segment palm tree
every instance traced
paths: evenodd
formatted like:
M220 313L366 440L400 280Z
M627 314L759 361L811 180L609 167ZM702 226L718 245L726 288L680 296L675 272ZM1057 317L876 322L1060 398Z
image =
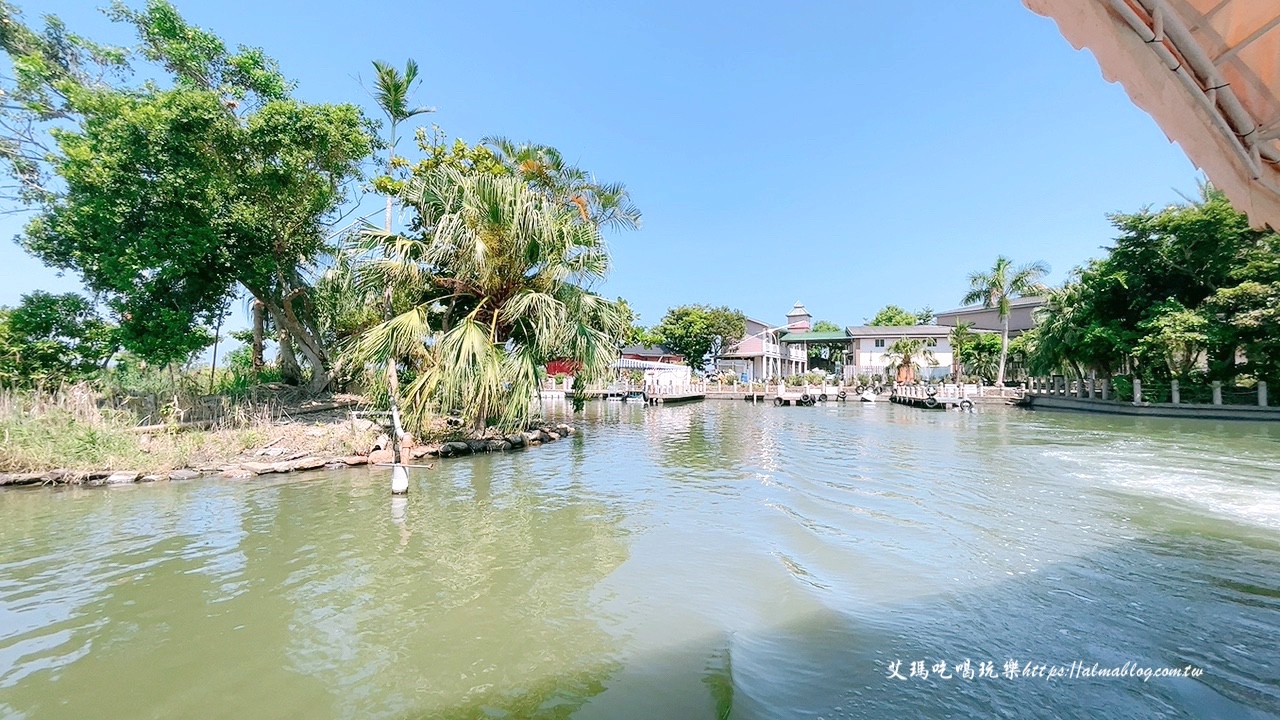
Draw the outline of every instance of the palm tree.
M389 64L382 61L373 61L376 76L375 81L374 97L379 107L388 118L388 154L386 172L389 177L393 174L395 163L395 147L397 140L397 130L400 123L418 115L435 112L434 108L422 106L410 107L409 97L417 80L419 69L415 60L408 59L403 73ZM385 230L391 232L393 206L393 193L388 193L386 197Z
M970 290L962 299L963 304L982 303L985 308L996 308L1002 325L1002 341L996 383L997 387L1003 387L1008 350L1010 302L1014 298L1044 293L1046 288L1039 281L1049 270L1043 262L1038 261L1015 268L1009 258L1002 255L997 258L990 272L975 271L969 275Z
M631 202L629 193L622 183L599 183L587 172L566 162L556 148L544 145L527 143L518 144L504 137L486 137L480 142L492 148L502 163L532 186L546 193L555 200L575 208L582 220L601 226L617 229L637 229L642 214Z
M617 355L617 342L628 329L619 304L590 292L587 287L603 279L610 264L599 226L534 188L521 177L471 173L441 166L412 179L401 197L417 213L420 232L412 238L376 230L365 230L360 244L375 257L360 267L361 282L365 287L398 288L421 299L414 306L364 333L357 346L357 356L368 362L409 356L418 373L405 392L411 420L421 423L432 409L459 415L478 433L491 423L507 429L524 427L532 416L542 368L549 359L565 358L579 365L578 381L583 384L605 377Z
M412 59L408 59L403 73L389 64L381 61L373 60L376 76L374 98L389 120L388 154L386 172L389 177L393 175L395 164L395 149L398 125L414 116L434 112L434 108L422 106L410 107L409 96L418 77L418 64ZM400 464L398 397L399 393L396 360L393 355L387 359L387 376L393 424L392 440L394 463ZM387 192L384 229L389 235L392 230L393 204L393 193ZM388 285L384 297L385 319L390 319L392 312L392 291Z
M952 373L958 383L964 367L961 359L968 345L974 342L975 335L972 331L973 324L969 322L959 321L950 332L949 340L953 358Z
M909 384L915 382L915 372L919 365L919 360L923 360L932 367L938 365L935 355L926 345L924 340L917 338L911 338L903 337L893 343L885 352L888 362L888 368L896 370L895 380L901 384Z

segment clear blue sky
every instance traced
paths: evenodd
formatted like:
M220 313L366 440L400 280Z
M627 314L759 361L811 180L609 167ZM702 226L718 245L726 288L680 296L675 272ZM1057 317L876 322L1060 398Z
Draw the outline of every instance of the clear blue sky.
M842 3L684 2L582 3L463 1L175 0L187 19L235 43L260 46L277 59L308 101L356 101L375 111L356 75L369 76L369 61L416 59L424 70L418 101L440 109L427 120L470 142L490 134L551 144L602 179L625 181L645 216L642 230L611 237L614 268L604 292L629 299L647 325L655 323L669 306L688 303L727 304L765 321L779 321L796 300L804 301L816 318L856 325L887 303L948 310L965 294L967 272L988 267L997 254L1049 263L1056 283L1113 237L1104 214L1179 200L1176 190L1194 191L1197 171L1147 115L1130 104L1121 86L1105 83L1091 54L1073 51L1050 22L1014 1L972 3L932 2ZM24 291L78 289L76 278L58 278L9 242L0 243L0 304L13 304ZM30 21L43 10L61 15L75 31L106 42L128 43L127 29L110 23L85 0L17 0ZM0 234L12 238L19 225L0 219Z

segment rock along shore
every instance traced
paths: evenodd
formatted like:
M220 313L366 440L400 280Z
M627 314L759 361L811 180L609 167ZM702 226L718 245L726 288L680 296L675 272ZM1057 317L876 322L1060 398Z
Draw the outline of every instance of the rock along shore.
M184 468L163 472L147 473L129 470L82 471L63 469L23 473L0 473L0 487L59 485L103 486L186 480L212 475L232 479L247 479L261 475L293 473L326 468L330 469L361 466L390 465L393 459L389 438L383 434L367 454L335 456L304 451L291 452L284 448L268 446L255 450L249 460L229 462L214 467ZM508 434L488 434L479 438L453 440L431 445L417 445L408 437L401 449L401 462L408 463L429 457L450 458L489 452L508 452L555 441L578 433L574 427L560 423L544 425L524 432Z

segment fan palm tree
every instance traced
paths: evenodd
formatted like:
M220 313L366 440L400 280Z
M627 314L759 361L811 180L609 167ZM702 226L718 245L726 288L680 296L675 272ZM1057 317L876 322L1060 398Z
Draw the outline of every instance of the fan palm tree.
M375 257L360 267L361 283L368 287L405 288L422 301L366 332L356 346L357 356L371 362L409 356L419 371L404 393L410 419L420 424L432 409L461 416L477 432L492 423L507 429L522 427L532 416L542 368L549 359L564 358L577 364L580 384L604 377L617 356L617 342L628 329L619 305L586 289L604 278L610 264L599 226L582 222L578 213L535 189L523 177L468 173L441 166L411 180L401 198L418 216L419 234L411 237L368 229L360 239L363 249Z
M996 308L1002 327L1001 349L997 373L996 386L1003 386L1008 351L1010 302L1014 298L1044 293L1046 288L1039 281L1049 271L1043 262L1038 261L1015 268L1012 261L1004 256L998 256L990 272L975 271L969 275L970 290L962 299L963 304L982 303L985 308Z
M923 339L902 337L888 347L885 354L888 361L888 368L896 370L895 379L899 384L909 384L915 382L915 372L920 366L920 360L931 366L938 366L935 355L928 347Z
M598 183L589 173L567 162L556 148L544 145L527 143L518 144L504 137L486 137L480 142L492 148L502 163L532 186L546 193L557 201L574 207L583 221L615 229L635 229L639 227L641 213L631 202L629 193L622 183Z

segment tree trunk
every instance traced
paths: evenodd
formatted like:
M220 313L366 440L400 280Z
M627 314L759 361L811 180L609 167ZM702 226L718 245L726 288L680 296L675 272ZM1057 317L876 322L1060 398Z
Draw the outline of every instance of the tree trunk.
M1004 387L1005 370L1008 350L1009 338L1009 324L1008 317L1006 314L1002 319L1002 334L1001 351L996 382L996 387Z
M255 375L261 373L265 364L264 358L265 324L265 307L261 301L255 299L252 303L252 315L253 327L251 368Z
M311 381L306 390L311 394L318 394L326 390L332 381L332 373L327 354L320 343L318 331L301 322L290 306L290 296L285 296L282 302L263 292L261 288L256 289L243 281L241 282L251 294L261 302L267 314L281 332L282 337L287 336L291 342L288 351L292 355L294 367L297 367L297 357L294 351L299 349L312 369ZM281 351L282 373L285 354L283 342ZM298 384L302 383L300 368L296 375Z
M293 341L288 329L281 327L278 332L279 352L279 365L282 381L288 385L297 386L302 384L302 375L293 346Z

